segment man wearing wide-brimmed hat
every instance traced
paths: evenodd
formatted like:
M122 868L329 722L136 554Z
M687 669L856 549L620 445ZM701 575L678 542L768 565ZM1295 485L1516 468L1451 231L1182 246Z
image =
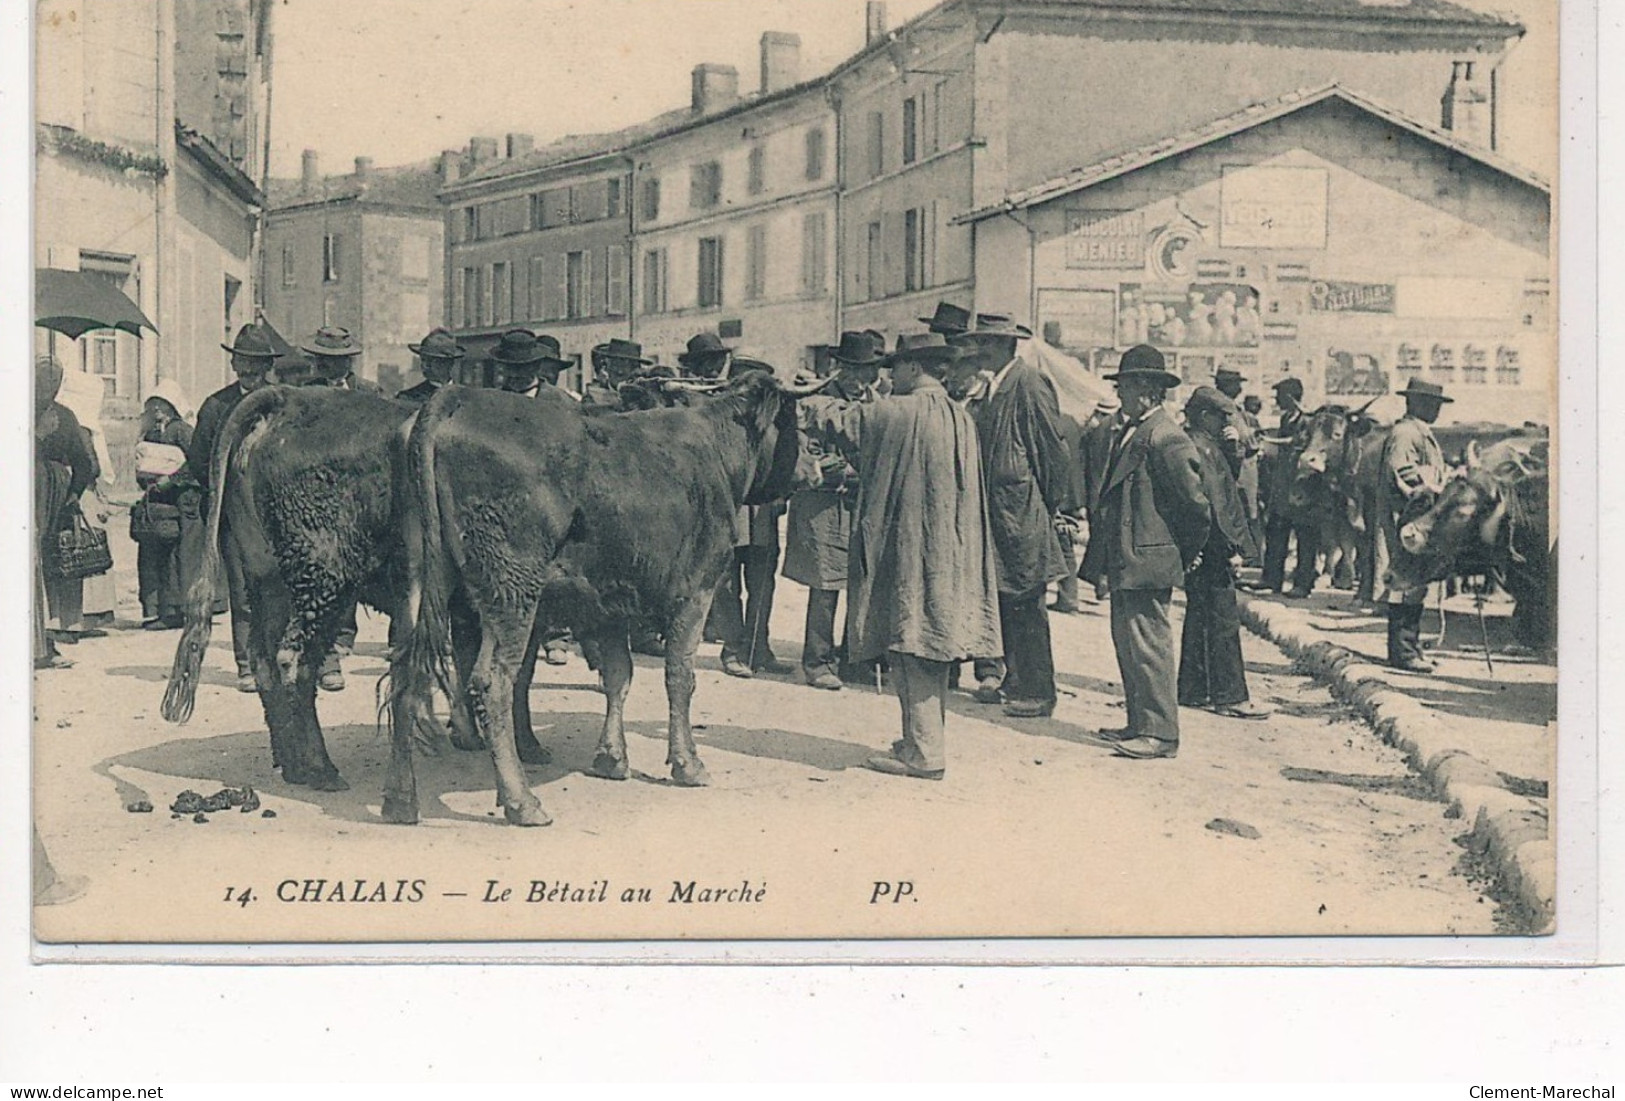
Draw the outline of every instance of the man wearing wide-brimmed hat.
M1291 498L1299 457L1306 446L1309 424L1301 407L1305 387L1300 379L1289 377L1277 381L1272 388L1281 414L1276 432L1262 441L1270 447L1261 479L1265 512L1265 549L1262 575L1256 591L1286 591L1285 565L1291 542L1296 541L1297 561L1292 580L1291 595L1305 595L1313 589L1318 551L1318 530L1314 522L1299 523L1291 508Z
M929 332L941 334L946 338L962 335L970 330L972 315L969 310L945 301L938 303L932 317L923 317L918 320L927 326Z
M434 328L418 343L409 343L408 348L418 356L423 379L420 383L397 394L396 398L420 405L425 403L436 393L451 381L459 360L466 356L466 351L445 328Z
M1258 499L1260 436L1256 419L1249 417L1238 404L1224 437L1225 448L1232 465L1255 544L1262 543L1258 536L1261 532ZM1220 366L1215 373L1214 388L1233 403L1239 403L1247 378L1231 366Z
M382 394L382 389L376 384L355 374L355 362L362 352L361 346L348 329L336 326L323 326L299 348L314 364L314 376L304 385L321 386L358 392Z
M1150 345L1137 345L1124 353L1117 371L1103 377L1116 383L1123 410L1107 459L1094 538L1100 539L1110 591L1112 637L1125 694L1127 726L1120 730L1101 730L1101 737L1114 743L1119 755L1140 759L1176 756L1179 737L1176 657L1169 616L1172 591L1198 566L1210 529L1210 504L1202 487L1199 455L1194 445L1163 407L1167 391L1179 385L1180 378L1167 370L1162 353Z
M614 338L596 346L591 350L592 380L583 388L582 399L584 404L619 409L627 408L622 392L622 387L640 376L646 368L653 365L653 360L644 356L641 344L627 339Z
M940 380L960 353L937 334L903 335L891 359L893 395L868 403L819 396L803 399L799 410L807 430L855 457L862 486L849 554L847 638L850 659L857 664L887 657L901 707L902 734L889 753L870 758L869 767L888 774L940 780L946 768L944 725L950 666L977 655L1000 652L995 548L988 524L983 473L974 428L966 410L947 395Z
M707 331L695 335L687 343L686 350L677 356L680 367L691 377L706 379L722 379L728 377L733 352L717 334Z
M1440 447L1430 426L1436 422L1445 404L1453 402L1439 385L1413 377L1399 394L1405 398L1406 412L1393 428L1381 451L1382 501L1379 562L1403 553L1398 531L1407 520L1429 506L1445 486L1447 470ZM1381 601L1387 605L1388 629L1388 664L1394 668L1413 673L1432 673L1436 666L1423 655L1419 632L1428 588L1394 589L1385 575Z
M509 392L534 397L544 384L556 387L560 373L573 365L573 361L564 357L559 340L551 335L539 335L524 329L514 329L504 332L489 356L498 366L500 388Z
M1047 586L1070 572L1056 529L1057 517L1076 504L1071 499L1071 460L1062 429L1058 399L1052 381L1017 355L1018 341L1031 338L1031 331L1001 314L978 314L975 329L952 340L974 358L987 381L967 407L977 427L983 469L987 480L989 519L998 553L1001 630L1006 668L1002 688L1005 713L1015 717L1044 717L1054 712L1056 689L1046 599ZM978 699L989 700L988 684L978 685Z
M1083 507L1089 533L1078 572L1080 578L1093 586L1096 604L1104 601L1109 593L1104 560L1105 539L1099 516L1100 500L1113 441L1120 426L1122 403L1115 393L1109 393L1099 399L1081 437L1075 463L1080 469Z
M851 529L857 506L859 486L855 462L834 443L809 440L810 465L816 472L817 484L797 491L789 501L783 575L808 587L807 605L801 666L808 684L818 689L839 690L841 661L835 637L836 617L840 593L846 587ZM874 333L848 331L829 355L837 369L824 395L850 402L875 401L875 386L881 365L885 362L884 346Z
M202 509L207 510L211 458L215 442L231 413L246 395L263 386L281 354L274 349L268 330L257 324L250 323L241 327L231 345L221 345L229 354L237 380L208 396L199 408L195 427L187 451L187 472L204 490ZM232 541L226 540L222 546L229 601L232 642L237 674L237 688L245 693L257 691L248 649L250 625L246 583L241 563Z

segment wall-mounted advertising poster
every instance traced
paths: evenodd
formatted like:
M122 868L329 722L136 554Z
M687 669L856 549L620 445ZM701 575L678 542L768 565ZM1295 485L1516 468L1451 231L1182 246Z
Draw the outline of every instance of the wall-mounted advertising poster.
M1257 347L1263 332L1258 289L1246 284L1213 282L1165 286L1125 284L1119 288L1118 334L1121 345L1149 343L1162 347L1212 348L1217 347Z
M1093 269L1116 270L1141 268L1145 262L1146 244L1143 212L1137 211L1110 211L1068 210L1066 214L1066 266L1070 269Z
M1322 168L1269 165L1225 167L1221 187L1221 246L1226 248L1325 249L1327 240L1329 175Z
M1112 290L1062 289L1041 289L1038 293L1039 332L1045 342L1086 362L1092 349L1113 345L1116 341L1116 324L1117 292Z
M1376 313L1391 314L1395 312L1396 290L1394 284L1324 280L1315 282L1310 286L1309 303L1311 309L1318 312L1345 313Z
M1327 397L1373 397L1387 395L1390 391L1388 372L1382 368L1380 355L1369 351L1351 351L1333 348L1328 350L1324 371L1324 390Z

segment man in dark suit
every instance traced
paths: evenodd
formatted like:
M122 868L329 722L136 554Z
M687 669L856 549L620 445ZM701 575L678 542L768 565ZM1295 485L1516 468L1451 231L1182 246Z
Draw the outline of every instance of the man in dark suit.
M1104 377L1117 383L1122 406L1121 427L1114 435L1101 492L1097 530L1111 591L1112 636L1124 688L1128 719L1126 729L1101 731L1101 737L1116 743L1118 755L1139 759L1175 757L1178 747L1177 670L1169 614L1172 590L1196 567L1210 528L1210 505L1202 487L1198 452L1162 406L1167 390L1179 384L1179 377L1166 370L1164 356L1152 346L1140 345L1126 351L1117 372Z
M1314 523L1301 522L1292 509L1291 496L1299 459L1304 447L1308 423L1301 405L1304 395L1303 383L1297 378L1285 378L1274 385L1275 400L1282 414L1274 436L1263 441L1271 446L1267 477L1264 566L1256 591L1286 592L1291 596L1307 596L1314 583L1318 550L1318 533ZM1285 563L1295 537L1297 560L1290 590L1286 586Z
M205 496L201 508L207 512L211 460L214 444L231 413L246 395L263 386L281 354L274 348L267 330L256 324L246 324L239 330L232 345L221 347L229 353L236 381L210 395L200 407L191 440L187 448L187 470L203 489ZM223 541L223 556L229 596L230 620L238 690L247 693L258 691L248 652L250 624L246 580L233 542Z
M1104 601L1109 593L1104 562L1105 541L1100 513L1100 499L1113 442L1120 427L1121 402L1114 393L1101 399L1084 428L1076 457L1082 494L1082 502L1088 527L1088 535L1079 570L1079 577L1093 586L1097 603Z
M355 364L363 349L347 328L326 326L318 330L300 349L314 364L315 374L305 385L322 386L359 392L381 394L382 390L377 384L355 374Z
M1237 408L1229 396L1214 388L1198 387L1185 406L1186 430L1200 458L1202 485L1211 507L1211 528L1198 565L1186 575L1184 583L1187 596L1178 678L1178 698L1180 706L1204 708L1228 718L1267 719L1269 710L1251 702L1246 680L1235 591L1235 570L1256 551L1238 483L1233 475L1233 454L1224 430L1236 420Z
M397 393L396 398L418 405L425 404L437 392L451 381L459 360L467 354L445 328L434 328L419 344L408 344L409 349L418 356L423 379L419 384Z
M1063 434L1057 395L1051 380L1017 356L1018 339L1030 338L1032 332L1003 315L980 314L975 329L952 342L970 352L987 378L980 394L973 394L968 409L977 427L991 528L997 552L1001 632L1005 646L1004 713L1013 717L1044 717L1053 713L1057 694L1045 597L1048 584L1070 572L1056 529L1056 517L1073 505L1070 484L1071 461Z

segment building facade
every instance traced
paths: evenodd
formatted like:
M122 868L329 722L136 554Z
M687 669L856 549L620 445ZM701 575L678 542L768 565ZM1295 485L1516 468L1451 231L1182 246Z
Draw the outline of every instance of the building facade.
M1122 348L1146 341L1164 350L1187 387L1206 384L1222 365L1240 370L1267 403L1271 383L1292 375L1306 383L1306 405L1378 403L1416 378L1441 384L1456 401L1445 409L1446 422L1550 423L1554 401L1556 339L1550 299L1550 195L1547 183L1490 152L1333 85L1255 105L1139 151L1078 170L973 212L962 220L974 230L978 287L1000 287L1003 304L1037 320L1038 335L1100 371L1113 367ZM1392 399L1374 410L1389 419L1402 411Z
M41 0L36 10L36 265L93 273L129 295L158 326L158 334L89 333L77 341L36 331L36 346L101 379L113 410L131 414L160 377L174 377L195 400L223 383L229 373L218 346L224 334L253 317L255 296L254 245L262 199L258 183L263 162L262 121L267 94L270 4L265 0L138 0L114 5L77 0Z
M326 324L348 328L363 346L357 373L393 393L418 381L415 358L406 345L419 341L429 329L443 322L444 221L437 194L443 183L437 161L378 170L367 157L356 157L354 172L339 176L321 176L316 153L305 151L300 180L272 181L265 225L264 315L293 345L300 345Z

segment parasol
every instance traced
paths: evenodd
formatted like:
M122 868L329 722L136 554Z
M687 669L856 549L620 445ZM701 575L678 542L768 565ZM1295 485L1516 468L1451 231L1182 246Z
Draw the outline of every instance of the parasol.
M84 273L48 268L37 268L35 277L36 325L77 339L86 332L99 329L117 329L139 337L143 327L157 332L156 328L129 297L105 281Z

